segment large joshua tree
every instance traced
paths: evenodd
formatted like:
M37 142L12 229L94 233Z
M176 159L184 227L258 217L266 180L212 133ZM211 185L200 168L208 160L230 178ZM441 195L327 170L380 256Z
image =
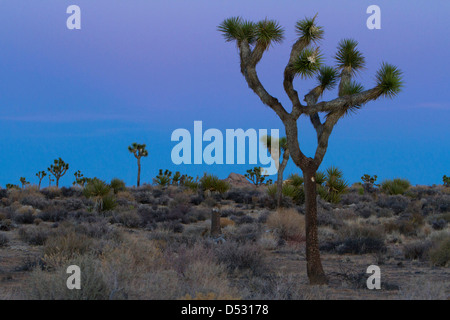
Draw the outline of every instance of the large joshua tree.
M279 160L277 155L272 154L272 148L271 150L272 145L278 145L278 150L282 151L283 153L282 159L281 163L278 163L277 178L276 186L277 190L276 196L277 202L277 207L281 207L282 198L283 176L284 171L287 165L289 158L289 150L287 145L287 141L286 137L282 137L276 141L271 141L274 139L270 135L266 135L268 136L263 137L262 141L275 161Z
M326 153L329 138L335 125L346 114L356 111L368 102L383 97L393 97L400 92L402 85L402 73L397 67L383 62L376 74L376 83L373 88L366 90L359 84L352 80L353 76L365 66L364 55L357 49L357 42L350 39L343 40L339 43L335 57L335 67L325 66L318 45L319 40L323 38L324 29L316 24L316 17L306 18L297 22L295 28L298 37L292 47L284 73L283 86L292 104L292 109L289 113L276 98L269 94L260 81L255 67L272 44L282 42L285 30L275 21L266 19L255 23L238 17L227 18L217 29L224 35L226 41L232 41L237 44L240 60L240 69L248 85L264 104L272 108L284 124L290 156L303 173L305 186L306 253L308 278L311 284L324 284L328 282L322 266L318 244L317 225L317 196L315 175ZM298 134L298 120L302 116L308 116L317 134L317 146L314 157L308 157L300 150ZM294 80L297 76L304 78L317 77L317 86L304 96L304 105L300 100L298 92L294 88ZM338 97L329 101L318 101L324 92L338 86Z
M146 148L146 144L142 144L134 143L132 145L128 147L129 152L132 153L133 153L137 160L138 168L137 183L137 187L141 186L140 185L140 180L141 166L141 162L140 164L141 157L147 157L148 155L148 151L144 148Z

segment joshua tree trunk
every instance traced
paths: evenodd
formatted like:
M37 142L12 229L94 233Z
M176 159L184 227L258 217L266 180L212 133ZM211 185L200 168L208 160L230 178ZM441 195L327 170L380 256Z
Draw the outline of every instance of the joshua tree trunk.
M59 188L59 177L55 177L56 179L56 187Z
M282 162L279 167L277 175L277 207L281 207L282 197L283 177L283 173L289 159L289 152L287 149L283 154L283 158Z
M303 171L305 188L305 206L306 212L305 216L306 226L306 248L307 270L307 274L311 284L326 284L328 280L324 272L321 261L318 240L317 213L317 194L315 178L316 171L311 169Z
M137 159L138 168L137 183L137 187L141 186L140 185L140 177L141 169L140 158Z

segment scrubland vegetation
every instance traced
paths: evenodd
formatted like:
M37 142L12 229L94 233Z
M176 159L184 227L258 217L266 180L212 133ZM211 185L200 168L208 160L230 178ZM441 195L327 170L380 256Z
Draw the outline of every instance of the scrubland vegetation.
M207 174L200 179L162 170L152 185L128 187L118 178L107 183L96 178L90 179L84 186L39 188L30 184L20 188L0 189L0 298L5 299L344 299L348 298L387 299L447 299L450 294L450 189L445 186L412 186L404 180L396 179L376 184L376 177L367 176L350 187L336 167L317 174L319 242L325 269L330 279L329 285L310 286L306 275L304 195L302 176L292 174L283 184L282 206L278 208L274 185L248 183L245 188ZM370 291L366 286L366 268L373 263L381 267L383 289ZM83 285L81 290L68 290L66 267L74 264L81 267ZM219 238L210 235L212 208L220 211L221 234Z

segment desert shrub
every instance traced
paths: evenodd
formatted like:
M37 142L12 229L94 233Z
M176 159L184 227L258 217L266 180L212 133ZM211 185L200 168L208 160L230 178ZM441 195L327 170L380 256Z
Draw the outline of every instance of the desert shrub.
M395 214L398 214L406 210L410 202L410 201L407 197L400 195L392 195L386 196L381 194L376 203L379 207L384 208L388 208L394 211Z
M6 247L8 245L9 241L9 240L8 236L5 235L0 233L0 248L2 247Z
M430 254L430 259L433 265L446 267L444 266L449 266L450 262L450 236L446 236L448 237L445 237L441 240L433 244L433 248L430 251L429 256Z
M24 242L33 245L41 246L44 245L49 236L50 236L51 232L48 228L44 227L37 226L35 227L21 227L18 231L19 238Z
M111 189L111 188L108 184L101 180L97 178L93 178L92 180L88 182L83 190L83 194L88 198L94 197L102 197L108 195Z
M272 229L277 232L281 239L288 241L304 241L305 237L305 220L304 216L300 215L295 209L280 209L270 215L267 220L267 225Z
M233 221L234 221L238 224L245 224L254 223L255 221L255 219L250 216L246 215L239 217L233 217Z
M323 250L335 252L339 254L347 254L345 253L358 254L384 252L387 250L384 241L384 233L378 228L367 226L354 225L343 227L338 233L338 240L334 242L328 243L322 247Z
M68 212L62 207L58 205L53 205L49 207L48 207L42 211L37 214L37 218L38 218L44 221L57 222L63 221L67 218Z
M245 224L237 226L234 228L223 230L225 234L225 238L233 242L240 243L254 243L260 238L263 231L262 226L256 223L250 224ZM229 221L225 220L220 222L221 224L225 223L225 224Z
M120 192L126 191L126 185L124 181L118 178L113 178L110 183L110 185L113 190L114 194L118 194Z
M36 192L33 193L25 194L22 198L20 202L24 205L28 205L41 210L47 207L50 203L45 197L45 196L40 193Z
M137 202L141 204L152 204L156 203L156 200L152 191L150 190L138 188L139 189L133 189L132 193L136 201Z
M41 193L48 199L54 199L61 196L62 194L62 193L61 189L60 189L55 186L51 186L53 187L48 187L40 190Z
M397 179L389 180L384 180L381 184L381 190L385 193L391 195L401 195L405 193L410 187L411 185L409 181L405 179L395 178Z
M77 197L81 197L83 194L82 189L78 187L61 187L60 190L62 196L65 197L70 197L74 198Z
M372 202L373 200L374 199L370 196L365 194L360 194L352 192L348 192L348 193L341 195L341 203L345 205L358 204L364 202Z
M12 227L12 221L9 219L3 219L1 220L0 221L0 231L10 231Z
M270 269L267 263L265 254L262 248L255 244L238 244L240 243L230 241L218 246L215 251L218 261L226 265L229 271L232 272L236 270L244 270L251 271L253 275L265 275Z
M121 224L126 227L131 228L136 228L140 226L142 221L139 215L133 210L127 210L125 211L113 212L111 213L111 217L110 219L111 223L117 223Z
M328 211L321 208L318 208L317 215L317 222L318 226L325 226L330 227L336 230L342 227L344 224L342 217L338 215L333 211Z
M288 183L283 185L282 190L282 194L286 197L287 197L291 198L294 203L299 204L303 204L305 200L305 196L304 189L302 186L297 186L293 184Z
M35 218L36 218L35 214L35 210L33 207L29 206L23 206L19 208L15 211L14 219L13 217L14 222L21 224L31 224L33 223Z
M66 198L68 199L59 200L55 200L53 201L53 205L59 206L68 212L76 211L85 208L85 205L81 199L75 198Z
M87 236L83 234L78 234L71 230L67 230L66 232L56 233L50 236L45 243L44 248L44 254L48 256L55 256L64 257L68 259L72 259L78 255L83 255L89 253L93 250L93 243L92 239Z
M431 241L416 241L405 245L403 249L404 255L406 259L411 260L422 260L420 261L427 260L429 257L429 252L432 245Z
M231 186L225 181L220 179L216 176L209 174L205 174L200 180L200 184L201 186L203 191L216 192L222 194L229 190Z
M187 219L188 218L190 222L204 221L208 219L209 218L211 213L209 209L198 207L191 207L187 215Z
M28 299L51 300L105 300L110 297L111 291L109 290L101 271L100 261L94 257L89 255L77 256L68 260L64 264L57 266L53 271L44 271L39 268L34 269L31 273L27 287L26 294ZM66 271L68 265L75 265L79 266L81 270L81 290L69 290L66 285L68 275Z
M225 199L233 201L236 203L243 204L248 204L252 203L253 199L260 194L259 191L253 188L234 188L230 190L224 195Z
M442 230L447 227L448 222L446 220L442 219L433 219L430 224L434 230Z
M331 166L326 171L325 176L318 179L316 179L317 187L317 192L321 198L331 203L339 203L341 200L341 195L347 192L348 187L348 183L343 179L343 172L339 169L335 167Z

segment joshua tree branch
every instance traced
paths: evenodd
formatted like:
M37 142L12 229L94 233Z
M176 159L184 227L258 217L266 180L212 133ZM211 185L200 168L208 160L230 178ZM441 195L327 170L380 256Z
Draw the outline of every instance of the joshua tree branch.
M263 86L260 81L256 71L255 65L252 65L251 61L251 57L252 53L249 45L247 41L242 41L240 45L241 71L245 78L248 85L258 96L262 102L271 108L275 111L282 121L289 115L279 101L268 93Z

